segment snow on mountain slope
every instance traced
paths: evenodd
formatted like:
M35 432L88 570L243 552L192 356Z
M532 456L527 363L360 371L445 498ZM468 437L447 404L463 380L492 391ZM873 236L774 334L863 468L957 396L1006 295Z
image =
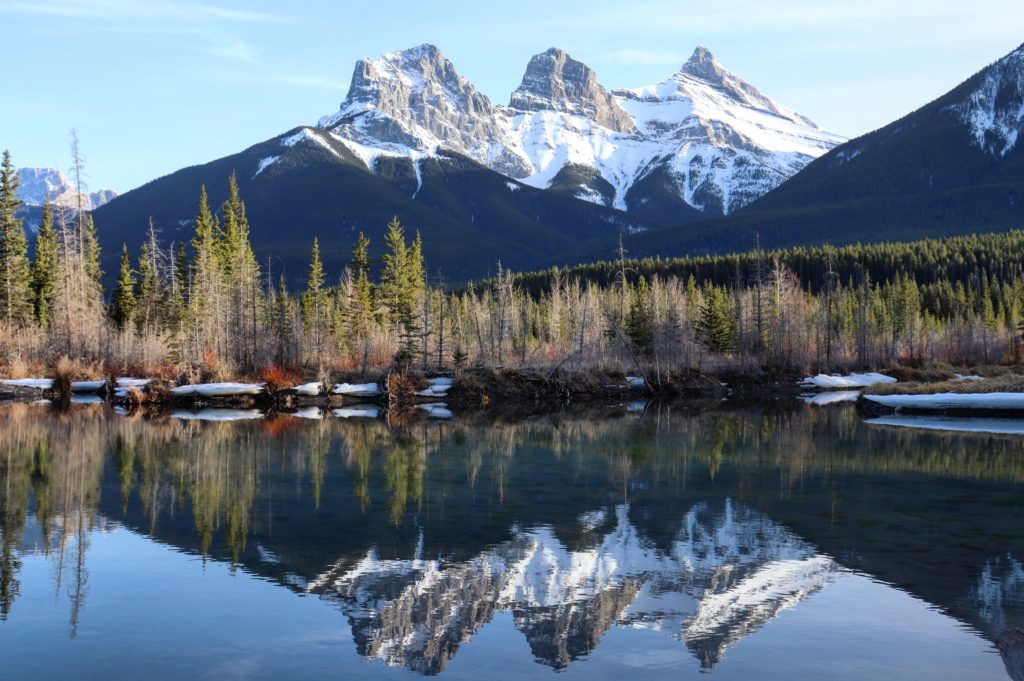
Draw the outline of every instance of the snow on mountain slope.
M984 151L1001 157L1006 155L1016 144L1024 129L1024 44L1016 50L999 60L988 69L979 86L969 94L967 100L953 107L954 111L969 125L976 144Z
M18 173L20 185L18 196L28 206L43 206L47 196L56 204L72 209L78 209L78 193L69 179L59 170L51 168L19 168ZM82 193L82 205L85 210L93 210L115 198L117 193L109 189L103 189L89 194Z
M668 179L670 193L707 214L730 213L772 189L844 139L819 130L811 121L772 101L746 82L721 67L707 49L699 46L687 63L669 79L647 87L609 91L601 86L590 68L554 47L533 57L508 107L496 106L474 88L434 46L425 45L357 63L348 95L339 112L321 119L319 125L347 143L361 157L371 148L392 155L420 157L445 148L465 155L526 184L568 192L581 199L628 210L650 199L634 186L655 171Z

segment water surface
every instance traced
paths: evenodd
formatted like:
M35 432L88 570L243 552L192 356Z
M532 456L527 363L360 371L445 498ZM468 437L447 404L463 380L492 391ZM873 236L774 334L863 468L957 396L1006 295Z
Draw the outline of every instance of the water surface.
M594 679L693 678L709 673L720 679L1008 679L992 641L1007 627L1024 625L1024 448L1021 436L943 432L865 423L850 405L631 405L515 421L478 416L404 421L305 415L219 421L119 416L104 405L75 405L65 413L38 404L0 407L0 655L5 679L223 679L404 678L429 674L452 679L565 677Z

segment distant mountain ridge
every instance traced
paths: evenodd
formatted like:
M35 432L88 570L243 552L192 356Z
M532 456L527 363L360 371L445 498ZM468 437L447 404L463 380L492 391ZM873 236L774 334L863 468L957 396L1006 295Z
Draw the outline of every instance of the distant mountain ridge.
M28 206L43 206L47 196L53 203L77 210L79 204L77 191L73 184L60 170L51 168L18 168L18 174L20 186L18 196ZM95 192L82 194L82 206L84 210L93 210L107 203L119 195L112 189L101 189Z

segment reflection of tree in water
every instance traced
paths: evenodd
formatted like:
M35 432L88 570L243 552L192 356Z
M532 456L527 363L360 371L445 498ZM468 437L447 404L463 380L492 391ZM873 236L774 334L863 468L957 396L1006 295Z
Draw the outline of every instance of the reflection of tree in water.
M63 414L47 419L47 428L41 429L38 424L39 406L13 405L6 410L0 426L0 440L6 444L0 472L3 476L3 555L0 567L0 611L6 619L19 591L16 573L20 563L15 553L24 528L31 497L35 502L34 512L43 532L42 552L52 559L55 591L66 595L70 604L70 635L75 638L87 594L88 576L86 561L89 534L93 530L99 498L99 482L106 453L105 432L94 411L86 410L75 416Z
M340 503L336 488L344 486L361 516L347 519L365 529L362 536L407 532L413 519L422 514L444 517L451 500L477 499L485 509L500 509L511 525L521 513L556 512L558 499L539 509L529 509L531 488L546 485L594 485L590 498L620 503L661 494L683 494L698 483L758 502L764 500L800 519L806 480L820 477L829 496L829 518L842 520L851 510L847 479L867 475L908 475L1020 484L1024 479L1024 458L1017 439L971 435L915 432L865 426L853 410L690 411L668 408L651 408L642 419L563 415L519 422L465 420L446 424L415 422L392 428L380 421L270 419L270 423L210 423L114 417L101 408L76 408L64 416L26 405L8 405L0 415L2 513L0 520L0 615L6 617L18 597L19 543L29 512L37 517L59 590L70 599L73 632L86 602L88 533L95 525L104 465L110 455L112 495L121 510L139 507L151 534L184 510L190 513L198 551L206 555L222 545L233 562L245 563L255 507L274 513L270 481L290 478L299 501L295 512L318 511L325 502ZM514 611L523 628L537 631L530 645L544 647L542 631L580 631L581 622L614 621L636 587L626 580L584 607L578 603L542 616L529 605ZM563 641L543 654L557 667L597 645L602 631L587 629L585 637ZM557 519L554 529L571 550L592 549L600 536ZM451 655L476 626L452 629L436 644ZM400 601L389 606L390 625L402 630ZM652 518L645 530L655 536L673 517ZM478 537L501 531L499 525L480 523ZM993 565L992 574L1010 574L1008 567Z

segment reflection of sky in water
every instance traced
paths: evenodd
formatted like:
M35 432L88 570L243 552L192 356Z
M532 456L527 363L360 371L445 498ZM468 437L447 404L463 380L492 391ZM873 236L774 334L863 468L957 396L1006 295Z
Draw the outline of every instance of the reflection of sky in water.
M1005 679L1001 661L988 641L1006 626L1020 626L1024 604L1021 538L1013 520L1024 471L1016 441L1002 436L946 434L865 426L853 410L843 406L764 414L755 411L671 414L652 404L614 420L588 418L495 425L419 421L394 431L375 420L270 418L231 423L105 419L101 407L52 429L38 407L0 424L7 451L0 461L3 556L0 590L10 614L0 625L0 657L10 678L261 678L393 677L416 672L454 678L531 678L557 670L571 678L696 678L703 671L724 679Z

